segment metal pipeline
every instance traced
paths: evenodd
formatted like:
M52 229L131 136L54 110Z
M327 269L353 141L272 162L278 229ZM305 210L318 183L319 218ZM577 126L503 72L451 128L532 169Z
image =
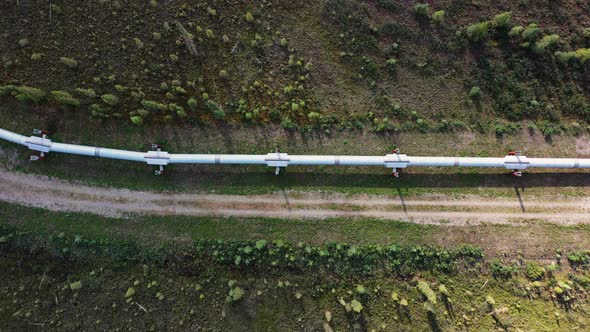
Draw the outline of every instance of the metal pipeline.
M554 158L528 158L516 152L502 158L476 157L415 157L395 152L384 156L332 156L310 155L290 155L278 152L261 155L209 154L171 154L160 149L154 151L140 152L52 142L45 134L41 137L35 136L26 137L0 128L0 139L26 146L31 150L39 152L43 156L47 153L52 152L140 162L158 166L162 172L165 165L172 164L264 165L276 168L278 174L279 169L292 165L366 166L379 166L393 169L394 174L400 169L412 166L433 167L486 167L507 169L515 172L530 168L562 168L566 169L585 168L590 168L590 159Z

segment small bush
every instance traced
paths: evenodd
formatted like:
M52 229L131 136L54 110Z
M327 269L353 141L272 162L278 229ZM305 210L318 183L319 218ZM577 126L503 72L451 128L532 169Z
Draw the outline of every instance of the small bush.
M516 272L516 268L507 265L503 265L500 259L495 258L491 261L490 265L490 269L492 273L492 274L495 278L504 279L508 279L512 277Z
M414 6L414 13L419 16L426 17L430 16L429 15L429 8L430 8L428 3L419 3Z
M493 28L498 29L506 29L512 26L512 12L505 12L495 16L492 21L492 24Z
M187 102L187 104L190 110L192 111L196 111L198 105L196 99L192 98L190 98Z
M39 103L45 98L46 94L43 90L36 88L24 86L16 87L13 94L16 99L23 102L30 102Z
M432 304L436 304L437 302L436 295L427 282L420 280L418 283L418 288L427 300Z
M254 16L249 12L248 11L245 15L245 20L250 23L254 22L255 20Z
M444 24L445 15L445 11L444 10L440 10L433 13L432 18L433 23L440 26Z
M285 129L291 130L296 128L296 124L288 117L285 117L282 119L281 126Z
M472 99L479 99L481 96L481 89L477 86L475 86L471 88L469 95Z
M575 51L575 56L581 63L585 63L586 61L590 60L590 48L586 48L584 49L579 49Z
M137 109L137 113L143 118L145 118L149 116L150 114L151 113L147 110L143 109L139 109L138 111Z
M54 102L60 105L76 107L80 107L80 101L68 93L67 92L59 91L51 91L49 97L50 101Z
M213 116L217 119L224 119L226 115L225 112L219 103L216 102L211 100L208 100L206 104L207 104L208 109L212 112Z
M556 34L551 34L553 35L546 35L541 39L535 43L535 45L533 49L536 53L540 54L545 52L546 50L547 49L553 47L553 46L558 44L560 39L560 36Z
M161 111L166 109L166 105L154 101L148 100L143 100L141 103L144 109L153 112Z
M188 115L187 114L183 107L173 103L172 103L168 105L168 109L172 112L176 113L180 118L184 118Z
M131 116L130 119L134 124L139 126L143 124L143 120L142 117L138 116Z
M395 66L397 64L397 60L395 58L391 58L387 60L386 63L389 66Z
M567 257L570 264L573 268L577 268L583 266L588 266L590 262L590 251L573 251L568 254Z
M533 23L529 25L523 30L521 35L524 40L531 42L533 42L537 40L541 33L541 31L536 24Z
M473 42L479 42L487 38L489 31L491 23L489 21L485 21L483 22L477 23L469 26L466 31L468 39Z
M60 60L63 63L67 66L71 68L75 68L78 67L78 62L74 59L65 57L61 57Z
M525 273L525 274L529 279L533 281L537 281L543 279L543 278L545 274L545 269L541 266L538 264L534 262L528 262L526 266Z
M0 97L5 96L6 96L13 93L16 89L17 88L13 85L6 85L4 86L0 86Z
M45 55L42 53L32 53L31 58L31 60L37 61L38 60L43 59L41 58Z
M136 38L133 39L135 44L138 49L142 49L144 48L144 44L140 39L136 37Z
M78 94L85 97L90 98L96 98L96 94L94 90L89 88L90 89L76 88L74 91Z
M564 52L558 51L554 53L554 54L559 61L563 63L567 63L571 61L576 58L576 56L575 52Z
M101 96L102 101L106 104L110 106L116 106L119 102L119 98L114 95L110 94L106 94Z
M511 37L516 37L521 36L522 32L524 31L524 27L522 26L515 26L509 31L508 35Z

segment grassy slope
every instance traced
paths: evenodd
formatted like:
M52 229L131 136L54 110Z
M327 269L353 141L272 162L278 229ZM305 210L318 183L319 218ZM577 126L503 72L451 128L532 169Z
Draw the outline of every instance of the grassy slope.
M34 250L34 256L2 253L0 263L4 266L0 316L0 326L10 329L27 327L31 324L53 328L71 328L94 326L98 328L129 327L133 329L194 328L198 326L211 330L286 330L321 329L325 310L333 313L331 328L363 330L448 330L467 325L480 331L495 330L498 326L490 316L486 296L494 297L494 308L508 308L498 316L501 324L509 328L552 330L559 328L584 329L587 324L585 290L576 288L577 299L572 310L567 310L551 300L552 277L544 280L538 293L524 291L531 284L521 275L507 281L494 279L483 271L462 271L457 274L419 273L410 279L381 275L365 277L345 276L336 278L326 275L311 278L295 271L287 272L267 271L262 277L248 270L200 266L187 261L168 262L165 270L154 265L114 265L96 256L75 264L48 256L45 250ZM135 218L125 221L102 218L90 215L53 213L6 204L0 204L0 222L6 222L44 238L62 233L69 238L77 235L88 240L110 239L136 242L149 248L174 241L178 250L180 242L188 247L192 238L237 239L281 238L295 242L323 243L326 239L356 243L439 244L450 247L456 244L471 243L484 246L490 255L508 254L504 261L519 261L512 251L495 251L505 245L512 249L516 245L502 242L526 239L530 245L524 248L524 258L545 262L554 260L553 250L577 238L576 246L586 247L587 229L536 225L529 228L513 227L449 228L367 220L287 221L283 220L187 218ZM438 298L434 317L429 318L423 307L424 298L416 288L417 280L428 280ZM246 292L245 298L232 305L225 303L229 280L235 280ZM337 301L341 296L347 301L362 298L363 308L362 315L348 314ZM408 314L399 311L391 298L392 291L408 301ZM446 307L437 287L444 283L449 290L453 305ZM565 280L569 269L565 267L554 273L559 280ZM137 290L131 301L126 301L125 294L130 286ZM368 291L367 295L355 294L356 284L362 284ZM82 281L82 290L70 290L70 283ZM147 287L153 280L159 284L154 287ZM288 281L290 286L277 286ZM301 300L296 298L297 292L302 294Z
M569 227L545 224L535 224L519 226L490 225L474 226L442 226L420 225L410 223L369 219L350 219L338 218L323 220L301 220L249 218L179 217L131 217L127 219L110 219L89 214L71 213L57 213L39 209L28 208L0 202L0 220L7 223L18 225L24 229L40 234L65 232L69 234L78 234L86 238L110 238L120 240L128 239L149 245L164 243L173 246L190 244L192 240L204 238L208 239L235 240L281 239L294 243L301 242L319 244L330 242L342 242L358 244L378 243L383 244L396 243L404 245L436 245L450 248L465 244L482 247L489 257L507 257L516 258L518 251L530 259L552 259L556 249L571 250L580 250L590 247L590 239L586 234L590 231L587 226Z
M183 120L172 110L154 112L144 120L159 123L169 114L173 123L282 123L285 117L295 121L305 130L312 127L328 129L366 126L374 129L414 131L426 126L435 131L466 126L492 132L499 117L511 121L530 120L551 120L539 126L561 130L557 121L563 119L564 128L584 132L587 122L589 84L587 64L559 64L552 52L588 47L590 38L584 37L584 29L590 25L587 5L568 0L555 7L552 3L440 1L431 7L428 15L437 10L445 10L445 23L439 27L426 18L414 14L414 2L329 0L304 6L286 1L250 4L215 1L188 6L180 1L169 1L155 6L109 1L86 3L77 7L56 5L50 19L48 10L33 3L4 3L0 8L8 15L0 23L3 70L0 83L17 83L70 92L79 87L93 88L99 96L109 93L120 97L118 105L108 106L98 98L83 99L84 104L96 104L101 114L123 118L124 123L139 108L142 98L187 107L189 97L195 97L199 106ZM469 42L464 27L506 11L514 13L510 26L537 22L540 33L528 42L532 45L544 35L559 33L561 42L538 55L531 47L520 46L525 40L507 38L505 30L495 28L479 43ZM174 21L182 22L200 53L195 57L189 53ZM226 109L227 118L222 121L215 121L203 92ZM483 99L475 101L468 99L469 90L476 84L483 89ZM60 61L60 56L76 59L79 65L72 69ZM48 29L36 29L27 23L29 19L39 22ZM392 57L398 61L393 72L385 62ZM44 53L40 60L31 60L32 53ZM254 21L248 22L245 17L247 12L253 13ZM311 112L323 114L320 118L308 117ZM571 120L579 121L578 126L572 126ZM133 97L140 90L144 95Z
M76 7L56 4L49 24L48 10L30 2L0 4L4 16L0 21L0 84L15 83L71 92L78 87L93 87L99 95L113 92L122 102L110 108L99 99L86 100L80 110L17 104L5 97L0 112L0 127L25 133L35 126L51 130L56 140L143 150L154 141L163 142L170 151L265 153L277 146L290 153L386 154L395 143L408 154L501 155L510 148L528 148L527 155L588 156L586 137L572 138L569 133L579 131L571 122L580 121L583 133L588 116L570 109L585 110L589 92L588 66L558 64L550 55L538 56L493 37L483 45L453 47L455 30L510 9L518 25L537 20L544 33L559 33L562 39L561 51L589 46L580 31L589 25L586 5L564 0L557 9L551 1L527 6L523 2L437 2L433 9L447 10L447 26L441 29L416 19L411 12L414 4L388 1L363 2L353 12L354 20L361 20L361 33L368 24L380 29L377 48L357 50L341 58L340 52L351 52L348 34L348 21L343 30L319 2L304 6L294 1L278 1L270 9L248 4L217 1L184 9L180 1L161 2L156 10L142 4L115 1L87 2ZM211 271L197 277L179 276L176 272L156 270L145 276L140 266L114 271L109 264L70 265L55 261L2 255L4 279L0 316L8 328L31 328L31 323L70 327L92 325L109 330L113 313L120 317L113 325L159 329L204 324L220 330L249 330L321 328L322 313L329 308L335 315L333 326L343 329L360 321L348 317L333 294L311 298L305 291L314 287L306 276L270 276L267 284L255 276L228 275L229 271ZM158 245L159 240L186 243L193 238L250 239L275 238L316 243L331 241L456 245L469 242L483 247L490 256L508 254L511 258L520 247L528 258L552 259L555 249L587 249L586 227L570 228L542 225L518 228L492 226L455 228L424 226L369 220L286 221L278 220L189 218L132 218L124 221L77 214L59 214L0 204L0 220L43 234L61 232L93 238L128 238ZM87 180L93 184L157 190L183 189L245 194L292 189L399 195L395 185L383 175L383 170L298 168L277 179L261 168L225 169L174 167L169 177L152 178L148 166L52 155L48 164L29 164L23 161L28 152L0 142L2 162L21 171ZM448 330L466 322L461 316L465 312L475 330L497 329L486 308L485 295L492 294L499 306L510 307L502 322L527 330L587 329L585 313L557 308L546 291L542 300L531 300L522 293L528 282L503 283L482 275L424 277L449 285L457 314L449 319L441 303L437 307L439 325ZM513 196L515 184L527 186L527 195L562 194L586 195L587 178L581 174L529 175L524 183L488 172L443 170L416 170L398 185L404 195L438 192ZM368 329L430 330L414 281L375 278L362 281L369 288L379 286L385 291L373 293L364 313ZM496 98L508 89L520 92L512 101L513 110L533 110L525 118L533 120L560 119L569 135L543 137L538 130L497 139L494 124L521 120L496 110ZM131 127L127 116L141 106L130 94L142 90L146 98L185 106L189 97L198 98L199 108L184 121L173 114L173 120L163 124L163 115L153 115L142 128ZM286 115L302 125L312 125L308 113L321 112L326 129L300 133L277 128ZM248 301L238 307L224 305L227 279L238 279L248 292ZM177 18L194 34L201 56L195 60L187 52L173 25ZM389 294L393 289L409 299L413 320L397 320ZM444 119L460 121L486 134L456 133L433 133ZM137 302L155 311L145 316L135 303L125 304L124 293L136 278L141 284ZM202 97L203 91L226 108L227 118L216 122ZM386 71L387 48L399 42L398 65L393 76ZM499 88L479 74L490 73L489 64L506 65ZM403 134L374 135L375 121L387 123L389 129L406 126ZM121 115L123 120L90 118L89 103L97 103L106 115ZM378 66L378 74L372 79L356 61L364 55ZM159 302L145 285L150 280L158 280L167 299ZM209 282L204 303L187 290L202 282ZM177 79L188 93L165 94L160 83L170 85ZM473 85L481 85L484 96L478 104L466 96ZM79 279L89 286L77 294L61 287ZM310 69L287 65L291 54L313 64ZM346 296L355 284L350 280L337 285L337 295ZM431 134L420 134L415 126L418 117L427 120ZM285 278L302 285L284 290L273 286ZM64 55L80 62L76 69L68 68L58 59ZM216 38L209 41L195 26L214 31ZM304 290L303 305L295 306L294 292ZM245 11L252 11L258 21L251 25L244 20ZM287 85L304 86L293 95L283 92ZM254 121L245 119L257 107L262 115ZM246 99L246 111L237 111L237 100ZM239 38L241 42L236 56L229 53ZM335 132L332 128L365 128L361 130ZM172 32L165 32L161 22L171 22ZM31 60L31 53L44 53L40 61ZM217 10L217 16L207 15L207 5ZM251 46L258 33L262 47ZM534 99L541 103L537 109L528 109ZM155 41L151 33L160 32L164 38ZM44 275L48 277L46 287L38 287ZM292 102L306 104L294 112ZM30 22L46 22L43 30ZM280 38L287 37L288 46L280 46ZM230 44L222 42L223 33L230 37ZM139 38L145 47L139 48L133 38ZM397 102L402 107L399 113L392 107ZM89 277L91 271L100 271L97 277ZM230 75L221 78L222 69ZM199 307L196 316L189 311ZM279 95L269 99L268 92Z

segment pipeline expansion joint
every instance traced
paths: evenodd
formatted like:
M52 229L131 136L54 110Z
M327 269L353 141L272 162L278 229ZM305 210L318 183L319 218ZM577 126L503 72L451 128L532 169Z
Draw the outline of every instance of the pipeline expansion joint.
M164 175L164 166L168 165L170 161L170 157L168 152L162 151L162 146L158 144L152 144L151 147L153 150L146 153L144 157L145 160L148 165L153 165L158 166L154 173L156 175Z
M40 153L37 155L31 155L30 158L31 161L36 161L45 160L46 154L50 152L51 148L52 142L48 137L48 132L38 129L33 129L33 135L26 139L25 143L29 149ZM35 137L34 135L39 135Z
M288 166L289 162L289 158L287 153L281 153L279 149L277 148L274 153L268 153L265 159L265 161L268 167L275 167L275 175L279 176L281 168L285 168Z
M392 150L392 153L385 156L384 163L384 167L393 169L391 174L395 178L400 178L400 173L398 169L404 169L409 165L410 161L407 155L399 153L399 149Z

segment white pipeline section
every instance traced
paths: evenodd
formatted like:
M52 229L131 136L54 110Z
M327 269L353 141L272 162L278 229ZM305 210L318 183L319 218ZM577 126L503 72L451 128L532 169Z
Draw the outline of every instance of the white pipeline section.
M584 168L590 168L590 159L552 158L528 158L516 152L502 158L474 157L414 157L397 153L393 153L382 156L331 156L309 155L290 155L278 152L260 155L208 154L171 154L158 148L157 151L139 152L53 142L44 135L40 137L35 136L27 137L0 128L0 139L23 145L34 151L40 152L43 157L45 153L53 152L114 159L144 162L150 165L157 165L163 172L163 166L171 164L205 164L228 165L263 165L276 168L278 174L279 169L292 165L364 166L378 166L393 169L395 175L397 170L411 166L434 167L480 167L503 168L514 172L530 168L563 168L567 169Z

